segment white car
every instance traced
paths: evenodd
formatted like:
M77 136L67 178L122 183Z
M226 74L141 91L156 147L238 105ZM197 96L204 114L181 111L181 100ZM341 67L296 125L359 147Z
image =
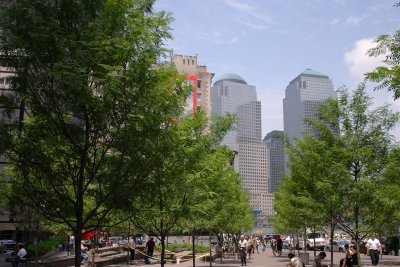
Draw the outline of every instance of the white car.
M337 252L346 252L345 245L346 244L350 245L351 243L348 241L332 241L332 251ZM325 248L329 251L331 250L331 245L330 245Z

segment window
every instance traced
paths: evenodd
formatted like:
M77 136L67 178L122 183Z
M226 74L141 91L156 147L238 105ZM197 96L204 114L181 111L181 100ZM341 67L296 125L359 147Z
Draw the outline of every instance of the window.
M201 88L201 80L197 80L197 88Z
M185 64L185 59L183 59L183 64Z

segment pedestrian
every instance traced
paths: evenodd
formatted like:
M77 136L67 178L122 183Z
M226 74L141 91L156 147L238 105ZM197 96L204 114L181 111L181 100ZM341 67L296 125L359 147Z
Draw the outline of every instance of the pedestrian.
M243 234L242 236L241 234L240 239L238 242L239 252L240 254L241 266L246 265L247 265L246 258L248 243L246 239L245 239Z
M248 243L247 250L247 259L250 259L251 257L251 255L253 247L252 238L248 236L246 236L246 239Z
M270 241L272 252L273 256L276 256L275 251L276 253L276 240L272 238Z
M290 261L289 262L287 265L287 267L305 267L304 263L302 261L299 257L295 256L295 254L290 252L289 254L288 252L288 257Z
M314 260L312 266L313 267L328 267L328 265L326 264L322 264L322 260L326 258L326 253L322 251L323 252L320 252L318 256L314 258Z
M13 251L12 256L15 256L11 259L11 263L12 267L18 267L19 263L23 261L24 260L26 260L27 252L24 247L20 248L18 243L17 245L16 243L14 253Z
M154 239L152 236L146 243L147 252L147 256L145 258L145 262L146 264L150 264L149 257L152 257L153 256L155 244Z
M88 253L88 249L85 245L84 241L81 241L81 252L80 256L81 260L81 264L83 264L87 261L89 257Z
M369 255L371 259L372 265L375 266L379 263L379 257L382 256L382 247L380 241L374 237L371 237L367 242L367 256Z
M354 263L357 257L356 251L353 246L349 246L349 244L346 244L344 245L345 249L345 253L346 251L345 257L340 260L340 267L350 267L357 264Z
M278 236L278 238L276 240L276 248L279 256L283 255L282 254L283 241L281 237L282 236Z

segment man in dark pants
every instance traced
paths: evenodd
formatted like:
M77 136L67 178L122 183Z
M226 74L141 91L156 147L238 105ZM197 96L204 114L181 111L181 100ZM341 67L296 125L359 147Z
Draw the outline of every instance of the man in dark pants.
M246 265L246 258L247 254L248 244L247 240L244 239L244 235L241 235L238 244L240 256L241 262L241 266Z
M146 263L150 263L149 258L147 258L153 256L155 244L153 236L152 238L151 236L150 240L148 240L146 244L147 250L147 255L148 257L146 257L145 256L145 261Z
M382 247L379 240L373 237L367 240L367 256L369 255L371 259L372 265L375 266L377 265L379 261L379 257L382 256Z

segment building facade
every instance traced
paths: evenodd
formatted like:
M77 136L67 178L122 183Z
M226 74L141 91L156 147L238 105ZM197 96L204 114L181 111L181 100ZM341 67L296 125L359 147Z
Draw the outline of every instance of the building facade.
M281 181L284 175L285 171L285 165L284 142L284 131L271 131L264 137L263 142L266 146L267 160L267 165L268 187L268 192L272 194L279 189Z
M4 64L0 68L0 97L5 97L11 101L14 106L10 109L9 105L7 108L0 103L0 123L8 124L17 122L19 120L23 120L25 114L21 102L17 96L15 91L11 90L11 77L15 75L15 71ZM12 214L8 211L4 210L0 210L0 239L6 239L15 238L16 227L14 223ZM4 171L5 167L6 167L8 162L4 155L0 154L0 172ZM0 184L7 183L7 176L3 175L0 175L1 180Z
M199 65L198 62L197 56L178 55L174 55L171 60L171 64L175 67L180 74L184 74L193 86L193 92L188 98L187 102L186 111L188 113L196 112L197 109L201 109L203 111L209 116L211 112L211 98L210 94L211 86L211 81L215 73L208 72L206 65Z
M261 139L261 103L257 99L256 88L252 85L248 85L244 79L235 74L226 74L217 79L214 84L211 91L212 109L212 114L224 115L231 114L236 116L237 121L233 128L225 136L221 144L226 146L237 153L235 158L234 165L235 170L240 174L243 188L248 192L250 203L254 210L262 211L264 213L272 213L272 203L271 196L268 192L266 148Z
M307 133L311 134L312 130L309 124L305 122L305 119L315 120L320 105L326 103L327 99L337 99L337 94L334 90L333 84L330 78L326 75L322 74L310 69L307 69L290 82L285 91L285 97L283 101L284 128L285 136L291 141L295 138L301 139L303 133Z

